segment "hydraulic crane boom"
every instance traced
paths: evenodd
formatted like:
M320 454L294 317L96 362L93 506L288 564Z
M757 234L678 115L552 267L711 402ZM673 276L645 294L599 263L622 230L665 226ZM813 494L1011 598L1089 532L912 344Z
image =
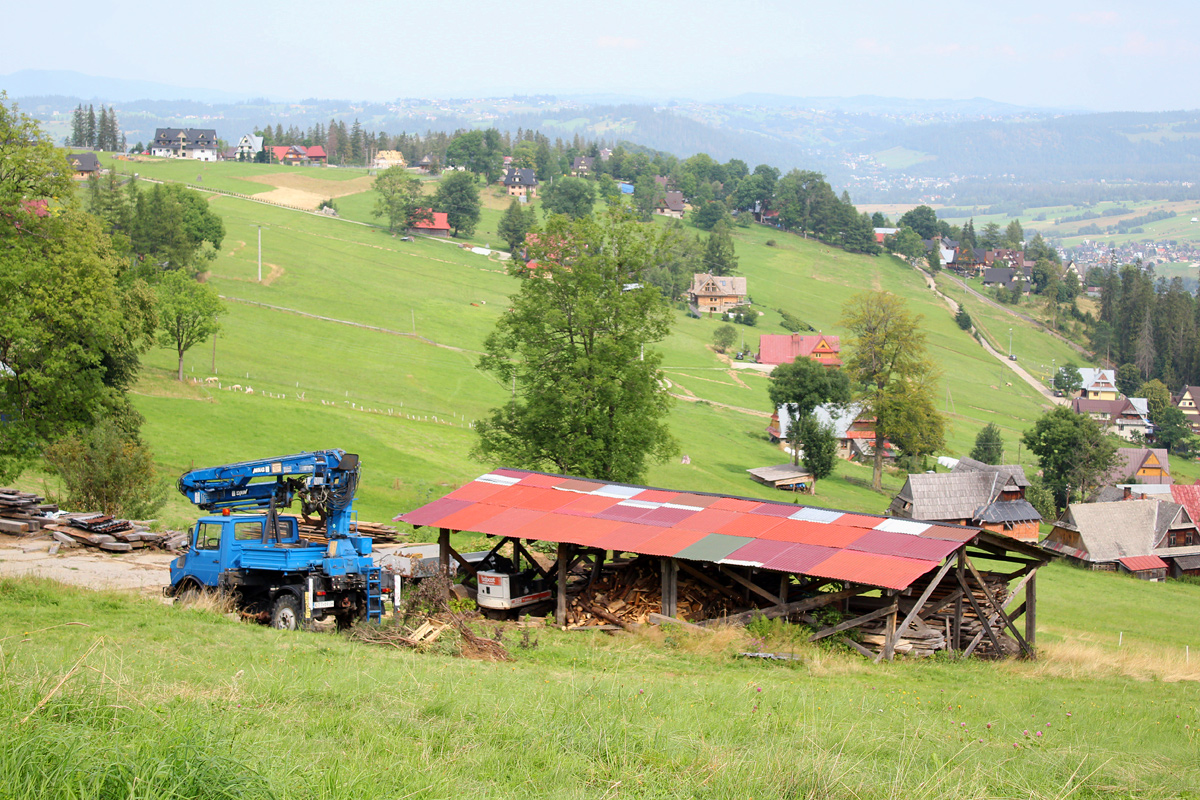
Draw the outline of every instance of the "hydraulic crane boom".
M339 449L331 449L241 462L189 471L179 478L178 488L192 503L207 511L267 511L269 523L264 530L264 540L274 528L275 515L279 508L290 506L298 495L304 516L316 515L325 521L328 538L348 537L353 501L359 478L359 456Z

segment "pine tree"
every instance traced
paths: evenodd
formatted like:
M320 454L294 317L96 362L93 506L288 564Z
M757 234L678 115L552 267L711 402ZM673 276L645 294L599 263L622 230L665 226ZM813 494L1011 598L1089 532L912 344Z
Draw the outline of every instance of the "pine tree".
M84 145L86 124L82 107L80 103L73 113L71 143L72 147L83 147Z
M350 163L357 164L363 163L364 151L364 137L362 127L357 117L352 124L350 135Z
M725 221L721 220L713 228L705 249L705 270L716 276L725 276L733 274L737 270L738 262L731 234Z
M86 120L85 136L84 147L93 148L96 146L97 131L97 121L93 106L89 104Z
M109 150L108 141L108 137L109 123L107 110L102 104L97 126L97 132L95 144L96 149L103 151Z

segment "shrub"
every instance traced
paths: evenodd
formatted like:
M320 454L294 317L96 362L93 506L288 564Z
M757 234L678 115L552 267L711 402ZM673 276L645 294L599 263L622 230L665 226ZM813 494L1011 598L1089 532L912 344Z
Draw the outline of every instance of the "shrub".
M90 431L65 437L46 451L45 460L51 472L61 479L65 491L64 504L80 509L99 510L110 516L135 519L151 517L165 502L169 485L158 476L150 449L127 433L112 419L103 419Z
M961 329L969 331L972 326L972 320L965 307L960 305L959 309L955 316L955 321Z
M769 247L773 247L777 246L776 239L775 241L773 238L766 240L765 245Z

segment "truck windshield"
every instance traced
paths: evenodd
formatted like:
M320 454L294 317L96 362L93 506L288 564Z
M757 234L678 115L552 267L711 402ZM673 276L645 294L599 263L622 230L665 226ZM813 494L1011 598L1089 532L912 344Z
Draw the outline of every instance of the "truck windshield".
M195 546L197 550L217 550L220 546L220 539L222 531L222 525L218 523L201 523L197 525L196 541Z

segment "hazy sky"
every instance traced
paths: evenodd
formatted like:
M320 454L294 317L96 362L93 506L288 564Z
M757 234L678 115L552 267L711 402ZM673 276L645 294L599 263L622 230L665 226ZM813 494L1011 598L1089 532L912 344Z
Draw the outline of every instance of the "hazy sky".
M751 91L800 96L877 95L920 98L986 98L1025 105L1149 111L1200 107L1200 4L1193 0L1082 2L867 2L863 0L772 2L520 0L516 2L312 2L308 0L188 3L179 6L127 1L86 3L70 0L56 3L14 3L4 14L9 33L0 52L0 75L24 69L67 69L97 75L286 97L319 97L384 100L400 97L492 96L519 93L631 93L658 98L714 99Z

